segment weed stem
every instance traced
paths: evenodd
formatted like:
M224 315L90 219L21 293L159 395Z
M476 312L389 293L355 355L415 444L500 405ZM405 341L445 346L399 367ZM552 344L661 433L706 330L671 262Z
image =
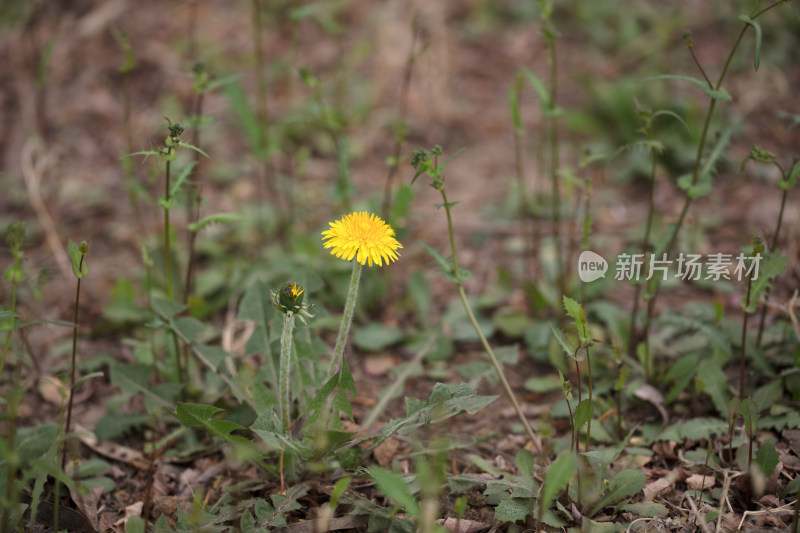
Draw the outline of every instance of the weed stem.
M279 365L279 407L281 423L285 431L288 430L290 422L290 379L291 357L293 342L294 317L284 314L281 338L281 347Z
M362 266L357 259L352 260L353 268L344 310L332 358L326 374L325 382L330 379L340 370L344 355L344 351L352 321L362 268Z
M458 265L451 211L451 205L448 201L443 184L439 189L441 193L448 223L449 238L451 247L451 256L454 276L458 287L459 296L469 319L479 338L498 376L504 390L527 434L538 451L542 451L542 445L538 436L534 433L517 400L488 341L484 335L473 313L465 292L463 282Z

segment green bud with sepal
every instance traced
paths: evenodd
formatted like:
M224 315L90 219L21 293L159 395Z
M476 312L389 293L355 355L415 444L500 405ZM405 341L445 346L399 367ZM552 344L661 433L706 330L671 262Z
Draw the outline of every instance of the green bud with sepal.
M297 282L287 283L277 292L270 291L271 301L274 307L279 311L289 316L299 316L302 322L306 323L305 318L313 318L313 315L308 311L314 306L309 304L304 304L304 295L305 291Z

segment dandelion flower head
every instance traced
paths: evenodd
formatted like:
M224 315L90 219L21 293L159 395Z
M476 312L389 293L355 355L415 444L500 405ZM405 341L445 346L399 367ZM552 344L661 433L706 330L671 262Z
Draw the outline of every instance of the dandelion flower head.
M331 248L331 254L339 258L349 261L355 258L362 265L366 264L382 266L384 261L387 264L398 259L397 249L403 247L395 238L395 232L389 225L380 218L366 212L354 212L343 216L340 220L330 223L330 229L322 233L325 248Z

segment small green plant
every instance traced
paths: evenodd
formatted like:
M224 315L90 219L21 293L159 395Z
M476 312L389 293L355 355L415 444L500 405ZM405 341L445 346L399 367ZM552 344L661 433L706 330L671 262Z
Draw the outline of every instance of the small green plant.
M70 384L68 395L67 413L64 431L64 435L69 435L71 426L72 412L74 396L74 389L76 382L76 366L77 348L78 320L81 280L85 277L88 272L87 266L85 264L85 258L88 254L88 243L84 240L77 246L71 239L68 246L70 258L72 263L73 272L77 279L75 302L73 317L72 354L71 359ZM66 444L63 449L62 460L62 470L66 467L68 451L68 447Z
M776 160L776 156L758 145L754 145L750 152L741 165L740 171L744 170L745 166L750 160L765 165L774 165L781 172L781 178L778 183L778 187L782 190L781 201L775 229L772 235L772 239L768 243L768 248L770 252L777 253L778 240L780 235L788 193L797 183L800 176L800 159L793 159L792 164L788 171L784 170L783 166ZM756 343L757 348L761 346L766 317L767 305L764 305L761 310ZM764 297L764 304L768 302L771 288L767 288Z
M431 179L430 186L440 192L443 202L436 207L444 207L447 219L451 256L450 262L429 246L422 243L424 248L432 255L441 266L444 276L456 283L459 296L465 311L484 348L495 370L507 397L512 404L519 419L532 443L541 451L541 443L538 437L533 431L526 417L522 411L510 385L490 344L481 330L467 298L463 282L470 277L469 272L459 267L455 242L453 221L451 211L456 202L448 202L446 191L444 171L453 156L443 162L438 161L443 152L441 146L434 146L429 152L420 148L414 151L411 158L411 165L416 171L412 183L422 174L428 175Z
M578 403L575 410L573 429L576 453L578 449L577 434L578 430L587 423L586 449L588 453L591 435L591 425L594 409L590 348L594 342L583 307L571 298L564 296L563 300L566 313L572 320L577 336L577 343L571 342L564 333L550 325L554 335L567 356L574 360L578 385ZM580 365L585 360L588 373L588 399L582 400L582 383ZM585 356L580 356L578 352L583 350ZM568 395L568 389L564 388L565 395ZM562 389L564 381L562 375Z
M715 82L711 81L694 52L694 43L690 33L684 33L684 41L703 79L680 75L658 75L645 78L645 80L672 79L688 82L701 89L709 100L705 118L699 140L691 174L681 177L678 182L679 187L686 192L682 208L665 241L657 246L654 253L657 258L664 254L670 255L674 248L690 207L695 199L707 195L711 192L711 177L717 162L730 139L730 127L723 132L712 151L705 156L706 144L709 140L710 127L718 102L732 100L731 95L721 86L730 68L734 56L748 29L753 28L756 35L754 61L754 67L757 71L760 63L761 39L762 32L760 25L756 20L763 14L785 2L779 1L760 9L760 0L755 2L751 14L738 17L743 24L740 32L729 53L722 69ZM644 330L644 337L646 343L660 287L659 278L654 276L644 296L648 301Z
M305 324L305 318L313 317L308 310L311 306L303 303L303 295L305 291L296 283L284 285L277 293L271 292L271 299L274 307L283 314L283 324L280 343L279 376L279 389L278 400L280 417L283 427L287 429L290 427L290 372L292 356L294 320L297 315Z

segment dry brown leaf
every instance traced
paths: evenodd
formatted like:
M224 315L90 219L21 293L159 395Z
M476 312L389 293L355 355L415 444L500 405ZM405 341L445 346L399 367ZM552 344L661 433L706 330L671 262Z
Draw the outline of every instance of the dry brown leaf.
M672 469L666 476L646 485L643 490L644 494L644 501L648 501L659 495L664 494L672 490L677 482L684 480L686 477L685 473L679 469Z
M788 443L788 444L791 449L796 455L800 456L800 430L794 429L784 429L782 432L783 439L784 437Z
M650 402L659 412L662 418L664 425L668 425L669 419L668 413L666 411L663 406L664 398L660 391L654 387L648 384L643 384L634 391L634 396L640 399Z
M700 491L712 488L715 486L715 479L712 475L693 474L686 479L686 483L689 488L695 490L700 490Z
M140 451L112 442L99 440L93 433L78 425L77 424L75 429L82 443L97 453L104 456L136 467L143 470L147 470L150 467L148 462Z
M141 501L125 507L125 516L117 521L113 524L115 528L120 528L120 531L124 531L127 523L130 517L133 516L141 517L142 513L143 506L143 502Z
M437 523L443 526L449 533L476 533L487 530L491 527L490 525L482 522L471 520L467 520L463 519L459 520L451 517L443 520L441 519L437 520Z
M83 515L96 531L98 527L98 504L103 492L103 488L99 487L93 488L87 495L82 496L74 489L72 485L67 485L72 499L81 515Z
M390 465L392 460L396 455L397 450L399 446L399 441L391 436L377 445L373 452L374 457L381 467L387 467Z
M67 388L60 379L54 376L44 376L39 382L38 387L38 391L43 400L51 404L60 407L63 403L67 395Z
M677 444L675 441L658 441L653 445L653 449L654 453L660 455L666 459L670 460L674 460L678 458L678 457L675 451Z
M368 375L375 376L381 376L386 374L391 369L397 366L398 364L397 360L388 353L379 353L377 354L370 354L364 358L364 370Z
M360 530L364 529L367 525L368 517L363 515L357 516L350 515L350 516L339 517L330 519L326 531L333 531L349 529ZM319 520L308 520L292 524L285 528L276 529L276 533L317 533L319 525Z

